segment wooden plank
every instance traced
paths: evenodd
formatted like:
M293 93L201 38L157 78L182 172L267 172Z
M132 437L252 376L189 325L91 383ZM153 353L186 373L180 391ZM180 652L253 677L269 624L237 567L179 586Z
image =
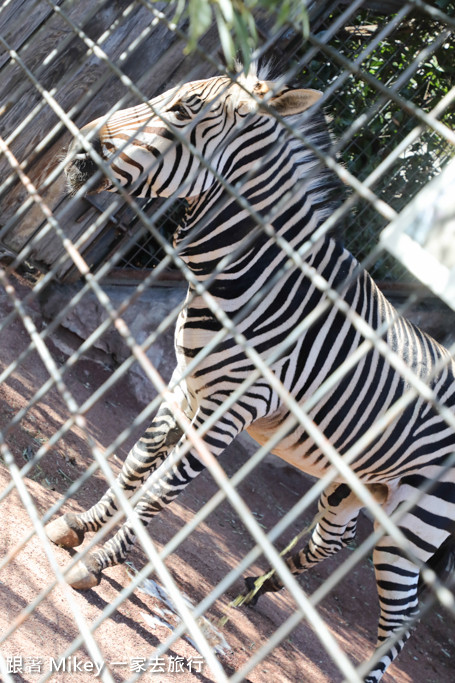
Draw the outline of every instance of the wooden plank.
M14 50L19 51L23 45L38 28L44 24L53 12L52 8L46 3L38 2L30 3L30 0L15 0L0 9L0 33L11 46ZM0 70L5 65L10 58L7 52L2 50L0 54Z
M73 78L63 85L58 94L58 102L67 111L82 100L89 87L99 84L98 93L74 119L77 124L82 125L103 113L126 92L125 87L116 76L112 75L107 66L91 55L86 56L87 48L78 38L73 37L58 59L40 72L40 80L45 87L55 86L64 81L65 72L76 64L77 70ZM114 63L130 41L136 37L151 18L150 12L141 6L126 19L119 19L121 12L131 4L124 0L119 3L108 4L91 23L88 31L94 40L118 18L120 24L102 46ZM161 24L146 41L138 47L126 66L134 80L138 79L158 61L158 57L176 38ZM58 121L58 116L47 106L40 115L28 125L11 147L19 161L25 161L31 156L44 132L51 129ZM26 172L38 188L48 173L57 163L65 146L69 143L71 137L67 132L56 135L56 142L35 159ZM42 221L41 210L33 207L23 218L3 239L8 246L17 251L34 235ZM19 102L3 117L3 135L13 132L16 121L21 121L31 110L40 97L30 82ZM40 45L34 57L27 63L31 70L37 69L49 51L51 45L58 45L60 40L72 32L59 17L51 17L48 23L50 41ZM1 218L3 226L14 216L16 211L28 198L27 190L16 181L2 204ZM63 251L57 240L44 239L33 255L37 260L52 264ZM43 196L52 210L61 203L65 191L63 181L58 181ZM11 88L13 82L24 82L24 75L14 66L1 76L0 88ZM88 0L81 0L77 5L77 12L73 19L83 24L86 9L93 4ZM0 173L3 180L11 172L4 159L0 159ZM73 239L80 233L80 226L67 225L68 236ZM128 98L132 104L133 98L130 94Z
M114 285L121 286L130 285L135 286L145 280L150 274L150 270L128 270L117 268L111 270L109 274L101 280L103 285ZM168 271L165 273L161 273L156 276L153 281L153 286L167 286L187 288L188 284L181 271Z
M103 62L92 54L62 18L54 13L36 14L25 20L22 33L17 29L17 14L3 15L3 30L6 35L15 35L22 56L28 67L48 90L57 89L56 99L66 113L79 106L73 118L77 125L81 126L103 114L122 97L126 97L125 106L137 104L137 100ZM47 104L38 115L31 120L10 146L18 161L25 163L25 171L40 192L47 205L54 213L67 237L75 242L98 215L94 209L80 215L81 205L70 206L62 176L44 192L42 186L45 179L56 166L72 136L64 128L56 133L46 149L37 152L37 145L60 120ZM138 85L147 98L151 98L172 85L186 80L209 77L216 72L200 54L184 55L184 44L163 23L159 23L122 66L123 71ZM95 41L116 22L115 28L101 46L115 64L125 49L153 19L153 14L144 5L135 5L135 10L126 17L121 14L133 7L131 0L93 4L93 0L80 0L76 3L62 5L77 25L83 26L88 35ZM27 189L14 177L5 159L0 157L0 179L15 178L12 186L0 201L0 227L9 226L1 238L8 247L17 252L37 236L44 223L42 211L36 204L16 219L17 213L28 199ZM41 96L17 64L9 62L0 73L0 90L11 94L13 104L3 117L1 134L7 138L41 100ZM52 230L35 242L31 256L37 262L49 267L65 254L62 243ZM112 235L116 225L107 224L88 240L82 252L89 262L99 259L103 247L109 254L116 243ZM215 27L202 38L200 45L204 54L218 55L219 38ZM58 272L60 278L73 277L78 273L67 258ZM171 15L173 11L166 2L153 4L156 8ZM47 63L46 59L53 48L61 51L57 58ZM15 0L14 5L26 12L27 0ZM267 33L271 19L261 18L261 29ZM88 99L87 94L92 87L95 94ZM50 7L45 3L36 3L40 7Z

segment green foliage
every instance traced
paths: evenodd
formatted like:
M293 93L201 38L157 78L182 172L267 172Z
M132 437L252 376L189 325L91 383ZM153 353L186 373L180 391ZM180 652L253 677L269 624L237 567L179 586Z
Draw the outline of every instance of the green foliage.
M358 75L351 75L340 86L327 106L335 139L343 140L338 156L351 173L363 182L377 167L421 122L389 98L387 102L377 90ZM432 44L447 27L425 14L416 12L411 14L361 62L361 69L391 88L408 69L408 76L396 91L407 101L411 101L425 112L430 112L455 84L455 39L451 36L428 56L419 62L417 57L423 48ZM256 22L258 16L272 17L275 24L268 32L271 36L286 23L294 29L295 43L301 43L301 56L308 50L308 43L298 38L307 35L309 26L305 0L168 0L175 11L175 20L186 20L188 37L186 52L194 50L203 35L214 23L218 30L221 48L230 67L239 52L246 71L259 40ZM441 135L424 126L419 137L407 146L372 188L377 195L399 212L440 169L446 159L454 154L454 149ZM376 15L369 10L360 10L330 41L330 46L352 61L357 60L376 35L393 16ZM344 226L346 244L359 259L366 257L377 242L385 221L369 203L360 199ZM301 75L303 81L313 88L324 90L339 79L343 68L321 49ZM386 256L373 269L376 278L395 280L405 278L404 270ZM453 14L453 0L433 0L433 6L449 15ZM438 118L451 129L455 129L455 113L452 107ZM328 24L336 19L344 7L336 9ZM291 53L289 62L300 55ZM355 131L347 134L354 125Z
M423 48L432 44L446 27L440 23L429 20L427 16L413 15L403 22L362 61L361 68L391 88L408 68L409 76L396 91L404 98L429 113L455 84L455 39L451 36L428 57L419 61L419 54ZM335 139L347 138L340 151L341 159L351 173L361 180L365 180L375 169L419 123L418 119L391 100L385 101L377 90L359 76L351 75L337 92L328 107ZM376 194L399 212L431 178L439 172L445 160L454 155L454 149L442 136L424 125L419 137L407 146L373 188ZM345 226L346 244L356 256L362 259L367 256L376 242L385 222L367 202L360 201ZM363 11L358 14L351 24L332 39L331 46L353 61L357 58L384 24L384 17ZM303 76L313 87L324 90L340 76L339 64L319 52ZM386 257L375 269L375 277L382 279L400 279L407 276ZM453 131L455 125L455 111L451 108L438 117ZM358 127L353 135L345 135L352 125ZM439 0L440 9L446 10L447 0Z
M258 44L258 34L256 26L255 13L261 10L275 18L274 32L287 22L291 22L296 31L300 31L306 36L309 28L305 0L178 0L177 4L169 0L176 8L175 21L185 18L189 20L187 52L193 51L201 37L215 21L217 27L221 46L228 66L232 67L239 52L246 72L251 62L251 56Z

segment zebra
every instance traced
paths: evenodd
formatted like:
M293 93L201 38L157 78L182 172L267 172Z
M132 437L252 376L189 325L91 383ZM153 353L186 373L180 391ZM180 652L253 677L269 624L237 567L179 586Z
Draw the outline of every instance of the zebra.
M454 362L446 349L399 315L337 236L323 227L339 201L340 188L315 151L329 158L332 142L316 104L323 94L312 89L292 88L252 68L234 79L226 75L185 83L147 102L94 121L81 129L97 155L79 138L71 143L65 169L70 190L125 192L136 197L179 197L186 200L185 216L174 236L174 249L191 273L186 301L178 317L175 332L176 367L168 391L149 427L129 453L116 482L127 498L145 486L134 511L145 526L205 468L204 460L175 415L180 411L195 430L201 430L203 446L216 458L244 429L261 445L281 429L285 430L272 452L304 472L321 479L331 468L331 459L311 428L300 421L285 429L292 412L279 387L300 407L316 396L306 416L341 458L379 422L381 429L359 449L350 466L388 517L421 492L416 504L404 511L397 526L412 552L403 552L393 534L385 532L372 551L380 608L377 642L382 654L364 680L376 683L403 647L418 613L419 578L423 566L442 565L452 549L455 514L455 470L449 459L455 450L455 432L444 411L453 414L455 405ZM293 574L298 575L353 541L362 499L338 472L320 497L318 521L306 546L285 561ZM134 524L128 519L112 538L81 561L66 575L69 583L79 590L99 584L103 569L124 561L135 542ZM55 543L68 548L80 546L86 533L99 530L120 507L113 488L84 514L67 513L46 525L47 536ZM277 574L246 578L247 600L252 604L263 594L280 590L284 586ZM373 344L331 383L327 379L362 347L366 334L356 320L377 333L382 344ZM428 388L425 396L417 395L398 411L390 412L412 387L409 373ZM269 372L256 373L253 356L269 363ZM211 347L226 322L234 320L235 324ZM104 176L98 172L99 158L111 169ZM157 479L148 487L144 484L153 471ZM300 331L286 346L288 335L293 329ZM242 395L234 393L242 383L247 383ZM338 303L332 304L331 292L338 292ZM231 401L223 412L220 408L229 397ZM214 310L202 290L208 290Z

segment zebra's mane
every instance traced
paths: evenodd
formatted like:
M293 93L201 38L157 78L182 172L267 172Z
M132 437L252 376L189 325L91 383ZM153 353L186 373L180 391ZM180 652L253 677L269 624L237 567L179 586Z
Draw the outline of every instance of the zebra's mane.
M260 66L258 60L254 60L250 63L248 73L245 74L243 62L239 61L235 61L235 71L239 74L243 74L246 79L251 79L268 80L272 72L273 68L271 61L263 62Z
M332 145L332 140L327 121L323 112L320 108L312 108L304 113L286 117L286 121L291 128L299 134L306 138L311 144L320 149L322 153L328 154ZM238 89L238 98L240 99L244 93L244 88L250 92L253 92L254 85L259 81L267 81L270 79L285 86L285 79L281 76L277 76L271 79L271 75L273 71L273 65L270 61L260 64L254 60L250 65L247 75L244 71L241 61L236 63L236 69L239 74L238 81L243 87ZM234 101L234 106L239 103Z
M333 138L324 111L319 107L312 107L301 114L285 117L287 125L297 134L290 138L295 157L301 168L301 178L311 178L311 186L318 189L319 209L327 218L337 206L341 204L346 195L346 189L334 172L330 170L312 149L314 146L324 157L332 156ZM243 86L251 90L258 80L263 81L281 82L285 87L285 79L281 76L272 76L274 65L269 61L260 65L253 61L246 76L241 72L240 78ZM340 230L337 228L329 232L340 238ZM243 72L243 65L239 64L238 71ZM317 198L313 196L313 201Z

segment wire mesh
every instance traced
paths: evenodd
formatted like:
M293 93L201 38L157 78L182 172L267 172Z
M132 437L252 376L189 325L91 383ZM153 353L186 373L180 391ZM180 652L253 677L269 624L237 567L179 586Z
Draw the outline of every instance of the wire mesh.
M342 235L347 246L394 295L401 308L444 342L453 342L451 298L422 288L385 247L391 246L380 234L387 225L401 227L402 215L425 193L453 156L455 137L453 130L453 8L449 2L307 2L311 31L305 41L290 20L278 30L272 10L257 13L260 43L255 57L271 64L273 78L298 88L304 84L325 93L318 105L327 114L334 139L329 154L283 117L282 127L308 146L333 176L333 211L313 236L297 247L277 234L272 223L291 197L284 191L268 212L257 211L242 190L249 178L231 184L197 147L191 151L255 225L242 244L244 251L266 235L287 257L283 265L246 304L237 318L222 308L212 290L218 274L233 264L239 252L227 250L216 269L201 279L183 261L173 239L190 204L172 193L167 197L140 199L124 188L97 144L97 129L81 134L83 125L98 119L98 130L120 109L146 103L172 86L223 73L239 84L239 76L220 64L218 30L212 25L194 52L187 54L188 23L174 21L173 3L36 1L13 0L0 5L0 68L2 127L0 142L2 334L0 450L5 554L1 561L3 609L0 666L3 680L47 681L70 675L79 680L194 680L232 681L363 680L370 671L376 621L371 550L386 534L417 569L430 594L422 609L422 643L401 656L386 674L396 679L449 680L454 646L449 634L455 610L452 583L416 557L402 520L451 477L454 455L448 456L436 479L429 479L394 511L351 466L419 399L426 401L451 434L455 428L453 409L434 390L450 356L436 362L424 381L386 340L393 319L376 329L343 299L343 288L322 277L307 255L326 234ZM352 373L373 348L406 383L407 389L342 455L312 418L316 405ZM376 526L361 518L358 544L318 574L305 573L302 587L281 554L314 529L317 499L336 479L346 482ZM275 370L280 359L331 310L341 314L363 341L303 400L297 400ZM307 316L291 327L265 357L249 340L244 323L291 267L303 274L324 297ZM178 398L182 381L187 381L231 338L254 369L200 421L190 418ZM117 480L123 459L164 400L186 439L131 497ZM266 383L288 413L259 448L242 433L218 460L212 429L241 403L250 388ZM120 508L72 557L50 542L44 527L58 513L83 511L98 500L108 484ZM138 543L125 563L108 569L100 585L85 593L75 592L64 578L106 540L127 517ZM187 308L200 296L213 321L214 332L178 377L174 374L173 331L182 309L184 286L189 285ZM134 505L193 451L208 470L147 528ZM297 428L307 433L331 465L317 481L269 455ZM256 612L239 606L243 575L264 572L269 565L286 588ZM84 188L69 193L64 170L75 151L69 143L75 139L97 169ZM104 177L114 184L116 193L87 194ZM189 141L173 128L173 146ZM430 271L425 282L431 288L436 277Z

